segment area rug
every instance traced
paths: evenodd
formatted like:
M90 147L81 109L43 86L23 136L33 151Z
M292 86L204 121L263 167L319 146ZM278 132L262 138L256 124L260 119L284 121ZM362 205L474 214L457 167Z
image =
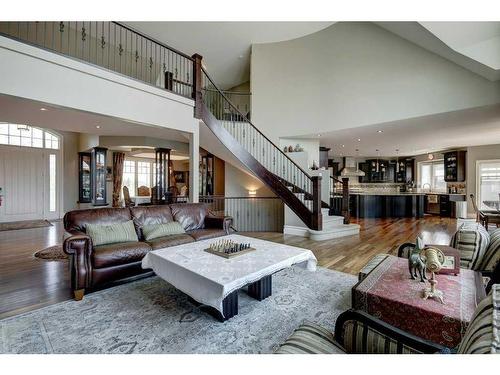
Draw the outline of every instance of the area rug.
M319 267L314 273L297 266L278 272L273 277L273 295L260 302L247 296L243 290L239 294L239 314L224 323L220 323L190 301L188 297L158 277L151 277L86 295L82 301L68 301L0 321L0 353L228 353L272 353L304 320L318 323L333 331L337 316L350 307L350 290L357 280L354 276Z
M28 229L46 227L52 226L52 225L49 221L45 220L30 220L28 221L24 221L10 222L0 223L0 231L6 231L15 230Z
M68 254L64 253L62 245L56 245L38 251L34 253L34 257L45 260L54 261L63 261L68 259Z

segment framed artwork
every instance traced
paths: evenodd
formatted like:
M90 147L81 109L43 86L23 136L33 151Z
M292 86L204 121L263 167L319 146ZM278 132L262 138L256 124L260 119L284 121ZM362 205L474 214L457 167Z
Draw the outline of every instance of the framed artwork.
M182 171L174 171L174 176L176 183L185 183L185 173Z

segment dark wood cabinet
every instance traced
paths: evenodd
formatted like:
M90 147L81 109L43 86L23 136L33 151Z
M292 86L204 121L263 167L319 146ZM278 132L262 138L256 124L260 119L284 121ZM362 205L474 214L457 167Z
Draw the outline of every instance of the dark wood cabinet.
M410 181L414 181L414 166L415 162L414 159L399 159L395 161L396 167L395 177L394 182L399 183L406 183Z
M444 180L447 182L461 182L465 181L466 159L466 151L454 151L452 152L448 152L444 154L444 167L445 173Z
M204 196L215 195L225 195L225 162L210 153L205 155L201 155L200 160L200 195Z
M328 168L328 161L329 163L328 156L328 152L330 149L331 148L323 147L319 147L319 166L320 168L324 167L325 169Z
M92 203L92 162L91 153L85 152L80 152L79 155L79 203Z
M92 202L94 206L100 206L107 205L107 190L106 185L107 166L106 161L107 149L105 148L97 147L92 150L91 156L92 180Z

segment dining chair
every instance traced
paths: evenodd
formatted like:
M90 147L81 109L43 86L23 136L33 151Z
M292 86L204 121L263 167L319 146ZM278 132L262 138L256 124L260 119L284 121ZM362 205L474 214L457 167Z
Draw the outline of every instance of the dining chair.
M133 207L135 206L135 202L130 198L130 195L129 190L127 186L123 186L123 193L125 205L125 207Z
M477 206L476 201L473 194L470 194L470 198L472 202L473 207L476 214L476 221L483 225L487 229L490 224L494 224L498 227L500 227L500 211L494 210L479 210Z

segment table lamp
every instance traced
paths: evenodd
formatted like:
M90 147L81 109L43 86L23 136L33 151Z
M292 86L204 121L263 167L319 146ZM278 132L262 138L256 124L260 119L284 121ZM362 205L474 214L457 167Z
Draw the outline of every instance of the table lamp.
M423 299L434 298L440 302L444 304L443 292L437 289L437 285L438 283L435 277L435 273L440 270L445 260L445 257L442 251L436 248L430 247L426 247L421 253L421 257L426 265L426 269L431 272L430 284L430 288L424 289L423 294Z

